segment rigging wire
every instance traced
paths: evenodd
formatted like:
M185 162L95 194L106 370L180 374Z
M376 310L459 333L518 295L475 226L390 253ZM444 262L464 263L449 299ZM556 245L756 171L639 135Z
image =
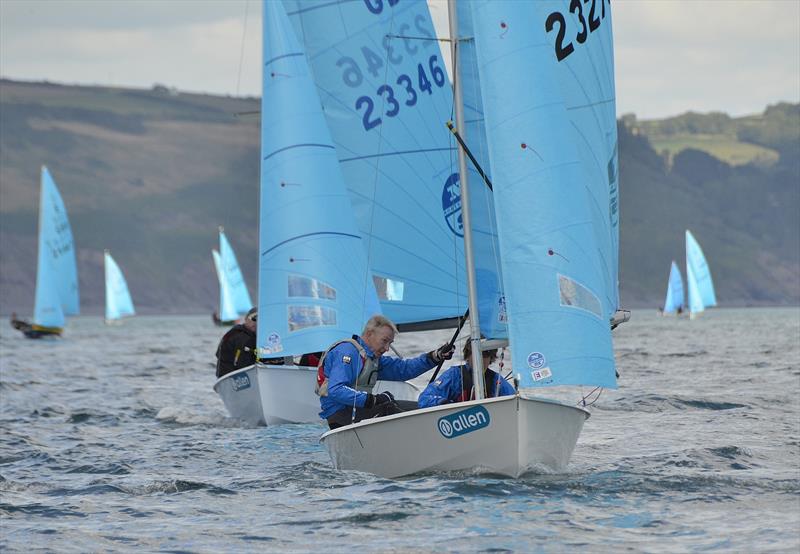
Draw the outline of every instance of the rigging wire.
M236 89L236 97L239 97L240 91L241 75L242 73L245 44L249 7L249 0L245 0L245 12L242 31L242 35L240 49L240 57L238 69Z

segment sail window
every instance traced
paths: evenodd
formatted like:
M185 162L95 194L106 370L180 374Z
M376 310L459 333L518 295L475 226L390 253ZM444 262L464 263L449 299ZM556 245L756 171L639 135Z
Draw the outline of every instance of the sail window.
M321 306L305 305L304 306L290 305L288 308L288 321L289 331L296 331L311 327L328 326L335 326L337 321L336 310L331 308Z
M298 297L319 299L336 300L336 289L319 280L298 275L288 275L288 297Z
M379 299L386 301L402 301L404 296L404 282L378 276L373 276L374 285Z
M559 284L560 300L561 306L568 306L585 310L590 312L602 319L602 310L599 298L587 288L570 278L560 274L558 276Z

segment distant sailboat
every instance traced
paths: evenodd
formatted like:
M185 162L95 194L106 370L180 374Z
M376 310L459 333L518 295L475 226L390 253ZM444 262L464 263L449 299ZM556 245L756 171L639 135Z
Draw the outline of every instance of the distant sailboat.
M212 250L213 259L218 278L220 290L220 299L219 310L213 314L212 318L217 325L226 326L232 325L251 309L253 305L249 293L234 252L224 233L224 229L220 226L219 231L220 251Z
M662 310L663 314L682 313L684 302L684 287L682 277L679 269L675 261L672 261L665 301Z
M686 229L686 265L688 292L688 307L692 319L709 307L717 306L716 296L713 283L707 261L699 244L690 231Z
M46 167L41 168L41 186L38 235L38 256L34 316L32 323L12 318L12 326L24 333L27 338L36 338L61 335L65 322L65 316L79 314L79 297L76 258L73 237L65 206L55 183Z
M104 250L104 256L105 278L105 297L106 301L105 316L105 320L106 324L117 322L124 317L136 315L125 277L117 264L110 254L108 250Z

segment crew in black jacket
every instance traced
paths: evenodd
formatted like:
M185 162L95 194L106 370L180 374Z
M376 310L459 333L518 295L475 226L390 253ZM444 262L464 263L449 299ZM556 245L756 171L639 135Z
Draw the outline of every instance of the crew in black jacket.
M221 338L216 354L217 359L216 372L217 379L233 371L252 365L256 362L257 308L252 308L246 315L243 323L234 326Z

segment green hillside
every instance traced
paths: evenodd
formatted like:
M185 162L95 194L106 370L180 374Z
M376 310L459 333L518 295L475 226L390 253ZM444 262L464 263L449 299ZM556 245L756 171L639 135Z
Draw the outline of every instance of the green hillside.
M103 249L109 248L124 271L139 312L210 312L217 302L218 290L210 252L217 242L217 225L224 225L253 294L257 282L259 117L243 114L260 110L258 99L184 94L158 86L150 90L79 87L1 80L0 85L0 312L31 313L36 263L36 232L40 165L46 164L56 180L69 210L77 247L83 313L100 313L103 305ZM722 305L800 304L800 105L779 104L754 117L733 119L724 114L689 114L661 121L639 121L628 115L620 121L621 293L624 306L654 306L662 301L671 259L683 260L683 230L691 229L706 251Z

